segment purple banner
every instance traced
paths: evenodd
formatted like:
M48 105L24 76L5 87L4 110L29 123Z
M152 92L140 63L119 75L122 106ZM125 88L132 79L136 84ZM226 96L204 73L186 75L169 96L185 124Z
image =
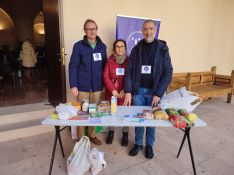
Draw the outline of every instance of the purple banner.
M116 39L123 39L126 41L127 45L127 51L128 55L130 54L133 47L142 39L143 39L142 31L142 27L143 23L146 19L136 17L118 16L117 15L116 28ZM157 31L155 37L155 38L159 38L158 37L160 26L160 20L151 19L155 21L157 27Z

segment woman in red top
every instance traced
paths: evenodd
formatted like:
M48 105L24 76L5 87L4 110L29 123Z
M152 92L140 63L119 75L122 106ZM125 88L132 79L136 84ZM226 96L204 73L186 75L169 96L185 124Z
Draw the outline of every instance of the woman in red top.
M106 88L106 100L111 100L111 96L113 96L117 97L117 105L123 105L124 101L124 98L125 94L123 89L124 87L124 79L125 71L127 64L126 46L126 42L121 39L119 39L114 42L113 47L113 53L109 58L105 66L104 73L103 71L104 84ZM123 127L122 129L123 135L121 145L123 146L127 146L128 144L128 127ZM114 127L109 127L109 133L106 142L108 144L112 144L113 139L114 135Z

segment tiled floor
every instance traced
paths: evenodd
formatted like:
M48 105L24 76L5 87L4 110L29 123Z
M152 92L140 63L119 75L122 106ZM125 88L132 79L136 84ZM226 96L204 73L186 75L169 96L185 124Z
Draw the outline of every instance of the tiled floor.
M39 102L41 103L36 103L23 105L19 105L3 107L0 107L0 116L3 115L7 115L19 113L30 112L35 111L48 109L52 109L54 107L48 102Z
M135 157L128 156L129 151L133 145L134 137L134 128L130 129L130 145L127 147L120 147L121 132L120 128L117 128L113 145L108 145L104 144L96 147L105 153L105 158L107 162L107 168L100 174L107 175L181 175L193 175L188 146L186 141L179 158L177 160L176 156L183 134L180 130L173 128L157 128L157 132L156 143L154 147L155 157L151 160L145 159L143 150ZM202 103L195 111L202 119L206 121L208 126L203 128L193 128L191 131L191 138L197 172L200 175L232 175L234 171L234 141L233 137L234 129L234 103L230 104L225 103L225 98L216 98ZM0 175L43 175L48 174L50 160L54 136L54 131L49 131L41 135L39 130L37 135L32 136L21 139L5 141L0 144ZM53 170L52 174L57 175L66 175L66 159L71 151L75 142L71 140L69 128L62 132L62 139L64 146L65 154L66 158L62 157L59 145L57 147ZM97 136L104 141L107 133L102 133ZM44 126L45 130L49 126Z
M48 101L48 93L46 81L44 77L45 72L44 71L39 69L35 69L34 77L33 80L28 80L22 76L21 78L17 78L18 82L18 85L14 87L13 82L8 79L9 80L2 80L0 83L0 107L12 106L17 105L27 104L43 102Z

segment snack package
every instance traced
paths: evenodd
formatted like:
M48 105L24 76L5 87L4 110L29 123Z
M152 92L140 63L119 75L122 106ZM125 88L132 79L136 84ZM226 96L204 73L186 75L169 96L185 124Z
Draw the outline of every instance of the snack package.
M144 118L149 119L154 119L154 117L151 110L143 110L143 114Z
M183 109L179 109L178 111L181 115L185 117L189 114L187 110Z
M154 118L154 119L159 120L169 120L169 117L165 111L162 110L158 110L153 112Z
M110 112L93 112L95 113L90 113L90 117L94 117L98 118L103 117L110 116Z
M190 127L194 126L194 122L191 121L186 118L187 117L182 116L182 119L186 122L186 126L189 127Z
M190 121L192 122L196 121L198 117L197 116L195 113L189 113L186 118Z
M68 119L70 120L88 120L89 116L74 116L70 118Z
M59 119L58 114L57 113L53 113L51 116L51 119Z
M97 106L98 105L91 103L93 104L89 104L89 113L93 113L96 112Z
M110 112L110 102L108 101L101 101L98 106L97 109L98 112Z
M169 120L173 123L176 128L185 128L186 127L186 123L182 118L182 116L178 115L171 115L173 114L169 115Z
M137 113L136 118L144 118L144 117L143 113Z
M76 107L79 112L81 110L81 106L80 102L75 101L70 104L75 107Z

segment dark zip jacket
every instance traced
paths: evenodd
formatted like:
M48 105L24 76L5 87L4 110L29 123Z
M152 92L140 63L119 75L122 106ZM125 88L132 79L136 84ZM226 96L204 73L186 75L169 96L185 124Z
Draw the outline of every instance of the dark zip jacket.
M155 40L155 44L157 45L156 49L155 60L154 65L151 70L153 75L153 79L154 81L151 90L152 95L153 95L157 96L161 98L164 94L166 92L167 88L170 83L172 79L172 74L173 70L169 53L169 50L165 41L157 40ZM145 40L141 40L132 50L130 55L128 64L126 70L124 88L125 93L129 93L136 94L140 87L141 72L142 60L141 58L142 54L142 45L144 41Z
M93 49L88 42L87 37L88 36L84 36L83 40L81 40L74 44L73 50L70 61L69 66L69 78L70 88L77 87L79 91L87 92L91 92L100 91L103 89L103 71L107 58L106 50L106 46L97 35L96 42L96 47ZM101 54L102 60L96 61L94 59L93 53L99 53Z

